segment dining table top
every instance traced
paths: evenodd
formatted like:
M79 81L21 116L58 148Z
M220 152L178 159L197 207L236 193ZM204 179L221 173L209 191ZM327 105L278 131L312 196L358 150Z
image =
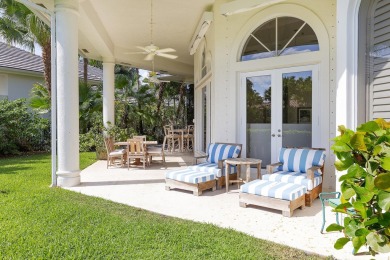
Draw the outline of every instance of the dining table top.
M156 141L146 141L142 143L145 143L143 144L150 145L156 145L159 143ZM119 141L114 143L116 145L128 145L128 142L126 141Z

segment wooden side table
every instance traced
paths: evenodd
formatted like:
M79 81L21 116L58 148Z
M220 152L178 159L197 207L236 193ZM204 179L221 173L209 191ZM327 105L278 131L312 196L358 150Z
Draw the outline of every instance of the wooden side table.
M225 170L226 188L226 192L228 192L229 184L235 182L239 183L238 184L242 182L246 183L250 181L250 166L253 165L257 165L257 178L261 180L261 166L262 160L253 158L233 158L231 159L226 159L225 162L226 166ZM237 180L229 180L230 170L230 166L231 166L233 165L237 166ZM245 180L244 180L240 178L241 170L241 165L246 165L246 176Z

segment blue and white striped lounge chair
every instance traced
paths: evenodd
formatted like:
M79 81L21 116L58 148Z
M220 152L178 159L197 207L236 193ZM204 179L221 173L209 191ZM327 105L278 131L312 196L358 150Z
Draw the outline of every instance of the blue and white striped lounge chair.
M239 199L239 204L241 207L245 207L249 204L270 208L280 210L282 211L283 216L291 217L295 209L299 208L303 209L305 206L305 199L306 187L302 185L291 183L278 182L262 180L258 179L247 183L241 186L240 190Z
M279 155L279 162L267 166L267 174L263 175L261 179L269 181L288 183L293 183L305 186L307 190L305 196L306 206L311 206L314 199L316 199L322 191L322 185L324 169L324 163L326 155L324 149L308 148L281 148Z
M222 188L225 184L225 169L224 160L232 158L239 158L241 154L242 144L230 143L210 143L207 149L207 153L200 155L195 155L195 165L189 167L194 170L202 171L215 172L217 179L217 187L218 189ZM230 170L230 174L229 179L233 180L237 179L237 173L236 166L232 166ZM198 164L198 160L204 158L206 159L206 161Z
M188 190L192 191L194 195L198 196L202 194L203 190L212 189L212 191L216 190L216 175L211 172L207 172L195 171L189 168L186 168L181 170L168 171L166 174L166 190L169 190L173 188Z
M229 158L236 158L240 157L242 145L240 144L216 143L210 143L206 154L194 157L197 159L202 158L207 158L206 161L200 164L187 167L188 168L172 171L168 171L165 178L166 186L166 190L174 189L175 188L193 191L193 195L201 195L204 190L210 189L215 190L217 186L221 187L221 184L225 183L223 161ZM236 167L233 166L230 171L234 173L229 177L232 179L237 178Z

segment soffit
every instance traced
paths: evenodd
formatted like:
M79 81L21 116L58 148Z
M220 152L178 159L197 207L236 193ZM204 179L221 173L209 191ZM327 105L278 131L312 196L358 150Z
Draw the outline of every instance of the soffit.
M138 68L152 70L152 62L143 60L146 55L140 54L129 55L124 53L140 51L135 46L145 46L151 43L150 27L151 9L149 0L117 0L113 1L103 0L79 0L79 50L86 49L89 53L85 56L97 59L114 58L116 63L126 63ZM161 48L175 48L178 58L174 60L159 57L155 57L155 71L164 70L173 75L180 75L184 78L193 77L193 57L189 53L190 42L197 25L204 11L211 11L214 0L153 0L153 43ZM49 9L53 8L54 0L34 0L35 3L42 3Z

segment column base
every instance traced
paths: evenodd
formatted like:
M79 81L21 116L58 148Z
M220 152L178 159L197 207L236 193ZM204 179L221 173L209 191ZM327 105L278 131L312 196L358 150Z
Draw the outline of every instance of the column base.
M57 174L57 186L62 187L70 187L75 186L80 184L80 171L59 171L55 174Z

